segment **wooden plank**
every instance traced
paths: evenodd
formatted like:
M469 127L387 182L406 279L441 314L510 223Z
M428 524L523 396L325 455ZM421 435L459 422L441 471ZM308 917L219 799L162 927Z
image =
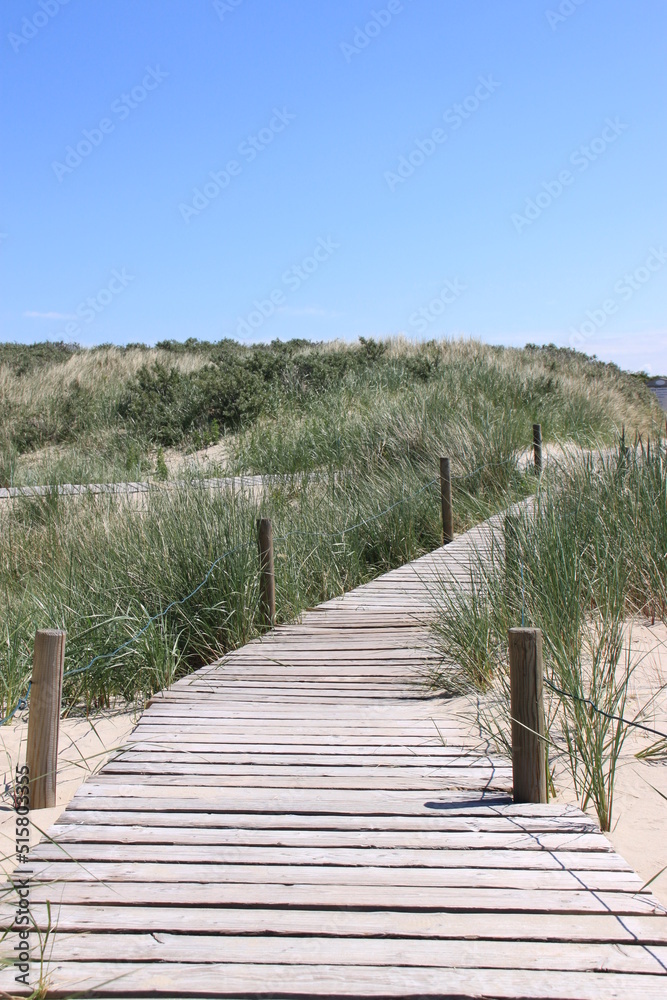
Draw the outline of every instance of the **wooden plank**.
M352 778L357 782L369 781L364 787L400 788L403 781L409 781L412 787L438 787L439 783L467 778L476 788L497 778L507 779L511 772L507 766L499 767L473 763L453 765L443 762L424 767L415 762L404 764L393 763L387 765L358 763L315 761L305 765L299 757L299 763L278 764L269 761L246 764L232 764L192 760L179 762L114 760L107 765L100 779L106 783L110 776L127 775L128 782L134 774L141 775L149 785L153 779L162 784L161 778L182 776L189 778L194 775L204 778L211 776L238 778L235 783L243 783L252 777L282 777L290 779L291 787L298 787L299 778L334 778L338 788L346 787L346 779ZM179 781L169 782L177 786Z
M408 748L392 745L367 746L345 745L336 746L324 741L319 744L286 743L281 745L272 744L228 744L173 742L157 741L152 744L145 742L139 742L115 755L112 762L136 762L172 763L192 760L204 763L267 763L284 764L295 763L295 756L302 765L329 762L345 764L373 764L389 766L453 766L458 763L474 766L488 766L494 759L481 753L474 757L462 751L460 747L438 747L418 745Z
M477 850L545 851L612 852L611 844L602 834L559 831L530 833L505 829L501 832L421 830L372 830L366 827L356 830L319 829L308 826L304 829L290 829L288 816L280 829L260 828L249 817L245 817L245 826L236 823L230 828L218 826L212 828L170 825L166 828L157 825L139 826L126 817L121 826L64 824L60 821L49 829L49 837L61 844L107 843L158 844L203 844L212 845L233 844L283 846L340 847L369 846L379 848L429 849L438 851Z
M166 767L154 775L146 774L139 768L136 777L143 780L134 789L149 788L155 785L163 786L169 779L172 787L183 787L195 792L207 788L230 789L241 788L247 791L261 788L262 792L287 790L292 793L301 790L370 791L387 789L413 791L419 788L425 795L428 790L439 793L445 790L464 790L477 789L482 783L490 790L510 792L511 788L511 773L490 770L467 774L463 768L451 774L435 774L430 777L414 777L409 773L404 776L399 773L392 776L383 776L381 771L375 776L338 776L262 775L257 768L254 774L223 775L203 773L209 769L203 764L199 772L187 773L171 773ZM134 775L125 773L115 774L108 771L103 776L106 788L113 788L115 784L128 782Z
M509 803L509 796L488 794L482 799L474 792L453 793L448 797L424 791L395 791L383 789L375 791L327 789L318 790L300 789L272 789L240 788L227 790L222 801L220 793L211 788L191 785L183 795L171 793L171 784L117 783L107 780L102 783L99 775L82 786L70 803L69 808L121 809L125 807L134 809L168 811L212 810L219 812L262 812L267 811L320 813L422 815L430 811L462 811L474 809L476 815ZM512 815L541 815L527 812ZM548 806L543 806L544 811L548 815Z
M487 888L548 890L581 889L639 893L643 881L631 870L609 871L579 869L575 871L462 867L457 868L389 867L366 865L356 867L314 864L242 864L190 863L186 870L177 864L123 861L96 862L40 861L32 864L34 883L52 883L64 880L81 882L102 880L107 883L132 880L155 883L176 882L185 876L189 882L260 884L264 887L284 885L318 886L310 901L316 902L319 891L326 885L338 887L358 886Z
M78 905L54 903L48 910L44 904L31 905L31 916L39 928L55 927L58 933L80 931L172 932L236 935L241 934L299 935L317 933L335 938L354 937L426 938L453 940L469 940L635 943L640 940L644 946L667 944L667 920L664 915L618 917L609 913L541 913L538 920L533 913L503 912L501 917L496 911L464 912L390 910L320 909L316 927L312 910L295 908L215 907L184 906ZM0 927L10 927L15 915L15 908L0 904Z
M158 831L185 827L189 830L296 830L361 831L371 833L378 831L486 831L500 833L509 838L521 833L537 835L555 831L576 835L600 831L590 818L576 812L570 816L562 813L538 817L510 817L486 810L482 816L458 811L434 811L422 816L383 815L363 814L359 815L295 813L198 812L191 814L175 811L146 811L129 808L104 810L83 807L65 810L57 822L75 827L79 824L107 825L134 829L149 828Z
M185 963L106 963L60 962L49 965L49 976L59 984L49 990L51 996L80 995L103 988L105 994L130 999L133 994L171 996L213 995L232 1000L239 997L307 996L312 997L461 997L481 996L506 1000L529 997L535 1000L622 1000L665 1000L665 974L637 976L619 973L555 972L551 970L451 969L444 973L441 968L297 965L211 963L206 965ZM0 989L15 991L14 971L1 970Z
M49 963L58 963L61 954L70 962L103 961L116 964L121 954L124 962L157 962L209 964L222 963L229 967L239 964L268 964L329 966L406 967L570 970L575 971L630 972L641 974L661 974L661 961L667 961L667 947L655 944L650 950L635 944L536 942L482 940L468 941L344 938L320 936L277 937L195 935L190 933L177 934L164 933L57 934L51 943Z
M356 885L352 900L349 885L311 884L187 881L188 870L180 869L178 880L159 882L141 882L138 872L130 875L130 881L102 881L98 872L88 881L35 882L31 888L31 905L49 900L55 903L149 905L153 904L189 906L308 907L314 921L313 909L364 907L372 909L426 911L478 912L483 911L533 913L612 913L618 916L664 914L664 909L647 893L617 890L563 889L529 889L465 886L465 891L459 886L402 886L398 895L396 885Z
M471 869L475 868L559 871L565 868L570 872L612 871L632 872L626 862L613 851L523 851L518 855L517 851L502 849L489 850L472 848L440 850L399 848L385 849L370 846L361 848L300 846L204 845L151 844L147 845L71 843L65 845L46 843L31 851L31 858L40 862L72 860L85 863L117 860L146 863L152 862L186 864L201 863L221 865L324 866L386 867L399 868ZM333 877L333 873L327 872L325 881Z

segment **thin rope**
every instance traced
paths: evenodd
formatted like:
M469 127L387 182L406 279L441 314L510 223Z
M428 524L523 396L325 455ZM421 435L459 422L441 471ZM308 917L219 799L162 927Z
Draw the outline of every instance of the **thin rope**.
M545 678L544 683L555 692L560 695L588 705L597 713L611 720L618 721L627 726L637 728L667 740L667 733L662 732L647 726L614 714L607 712L599 707L590 699L581 697L562 690Z

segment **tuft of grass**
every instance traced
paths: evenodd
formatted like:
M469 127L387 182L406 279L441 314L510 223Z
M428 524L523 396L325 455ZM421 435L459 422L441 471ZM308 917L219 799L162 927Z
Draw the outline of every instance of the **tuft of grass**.
M169 478L169 474L165 459L163 448L160 446L157 451L156 464L156 478L161 481L165 481Z
M639 441L632 449L621 445L614 453L594 455L544 476L533 503L509 512L489 551L479 552L472 563L470 589L457 592L443 584L437 591L438 616L432 631L444 663L432 678L435 687L459 691L473 689L490 692L482 721L503 748L508 749L509 713L507 629L522 624L543 630L548 716L552 741L563 749L583 808L592 800L603 830L611 828L615 769L629 728L621 719L627 708L628 689L634 668L630 645L624 652L626 620L651 608L653 615L667 620L667 457L661 441L645 446Z

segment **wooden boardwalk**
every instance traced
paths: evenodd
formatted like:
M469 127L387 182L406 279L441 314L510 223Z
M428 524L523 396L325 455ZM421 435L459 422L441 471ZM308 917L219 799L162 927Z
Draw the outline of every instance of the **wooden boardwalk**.
M84 785L33 856L32 914L45 927L47 899L56 933L46 942L45 970L53 997L343 997L644 998L667 998L667 919L662 908L589 818L571 805L516 806L511 803L511 774L506 763L490 757L479 737L446 700L431 697L421 682L431 659L424 625L430 613L429 585L442 575L465 586L470 547L488 538L483 525L444 548L304 615L301 624L282 627L176 684L145 712L127 749ZM13 969L0 972L0 989L16 994Z

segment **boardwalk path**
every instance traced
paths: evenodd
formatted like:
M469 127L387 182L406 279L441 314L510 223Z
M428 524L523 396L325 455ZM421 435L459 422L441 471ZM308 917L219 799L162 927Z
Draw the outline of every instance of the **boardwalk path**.
M282 627L175 685L146 711L135 732L133 745L83 786L50 834L56 840L35 850L32 914L43 923L47 898L57 931L47 970L53 995L281 997L400 997L667 998L667 917L588 817L569 805L513 806L508 795L512 778L506 765L489 758L474 733L445 700L430 698L419 682L430 661L422 620L429 615L428 583L440 574L453 574L464 585L470 546L486 537L482 526L434 553L305 614L301 624ZM13 972L3 972L0 988L14 992Z

